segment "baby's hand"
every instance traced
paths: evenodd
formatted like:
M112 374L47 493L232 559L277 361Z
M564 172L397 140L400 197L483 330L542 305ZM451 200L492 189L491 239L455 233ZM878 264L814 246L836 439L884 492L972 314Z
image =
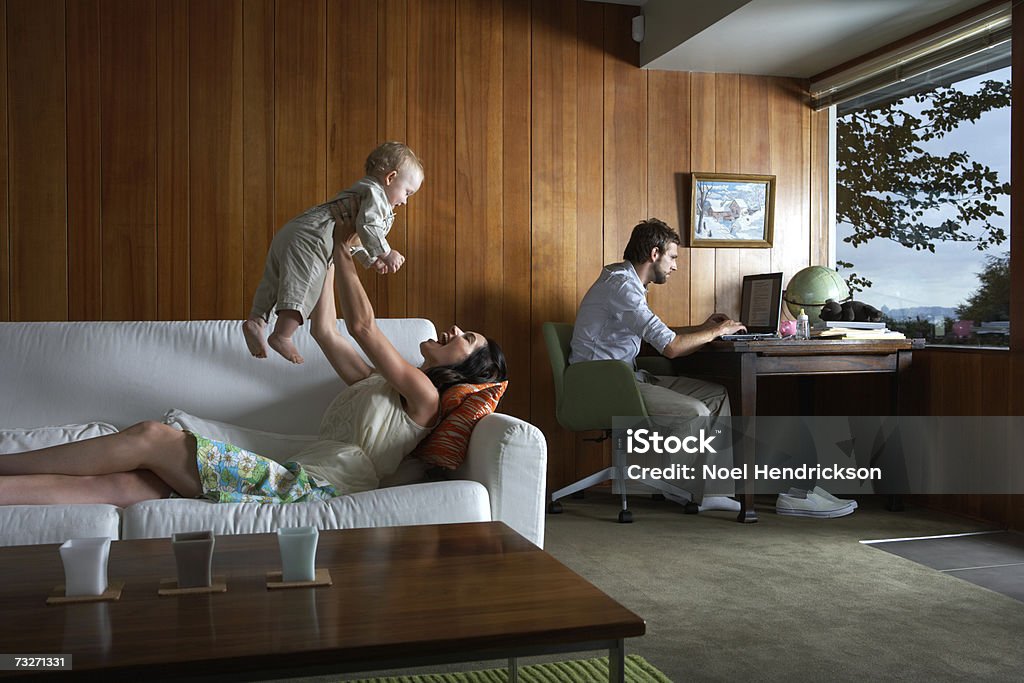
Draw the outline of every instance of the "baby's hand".
M388 253L378 257L378 263L383 263L386 268L386 273L394 273L398 271L405 262L405 257L396 250L392 249Z
M378 274L386 274L388 271L388 267L380 258L376 258L370 265L375 269Z

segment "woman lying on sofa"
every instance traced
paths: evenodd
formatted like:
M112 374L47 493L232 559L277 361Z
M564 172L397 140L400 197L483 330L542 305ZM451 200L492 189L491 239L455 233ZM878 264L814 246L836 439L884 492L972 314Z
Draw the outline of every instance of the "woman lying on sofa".
M310 316L311 331L333 367L348 386L324 413L318 440L283 464L234 446L152 421L138 423L116 434L0 457L0 504L108 503L123 507L144 500L169 497L204 497L223 502L293 502L321 500L378 487L379 479L391 473L438 421L441 393L455 384L505 381L506 363L499 345L482 335L453 327L440 335L440 341L426 340L419 345L425 361L419 369L407 363L378 328L371 305L358 278L346 241L334 254L342 314L348 330L374 365L369 367L336 327L334 289L335 267L330 268L319 303Z

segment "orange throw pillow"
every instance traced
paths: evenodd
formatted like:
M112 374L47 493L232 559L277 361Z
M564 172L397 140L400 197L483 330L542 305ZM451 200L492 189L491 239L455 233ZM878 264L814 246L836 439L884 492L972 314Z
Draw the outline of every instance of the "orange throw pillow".
M451 469L459 467L466 458L471 432L478 421L495 410L501 397L507 386L507 381L498 383L472 384L458 384L446 390L442 397L440 410L442 417L437 427L421 441L411 454L433 466Z

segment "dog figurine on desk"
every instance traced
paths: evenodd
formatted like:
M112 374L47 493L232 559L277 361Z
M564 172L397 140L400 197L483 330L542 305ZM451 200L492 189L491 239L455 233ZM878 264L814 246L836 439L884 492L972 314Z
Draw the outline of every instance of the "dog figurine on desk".
M846 321L869 322L878 322L882 320L882 314L880 310L866 303L852 300L840 303L828 298L820 311L820 318L825 321Z

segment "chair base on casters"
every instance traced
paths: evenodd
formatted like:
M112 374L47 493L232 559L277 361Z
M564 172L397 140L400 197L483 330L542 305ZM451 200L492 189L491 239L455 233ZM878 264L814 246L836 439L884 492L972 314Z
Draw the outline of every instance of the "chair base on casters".
M549 514L560 514L563 510L559 499L569 496L576 498L583 496L578 495L587 488L609 480L624 482L628 480L624 475L625 466L611 466L560 489L551 494L551 498L547 510ZM691 499L689 492L659 480L651 479L637 480L644 485L655 489L660 493L654 493L655 497L668 498L683 505L686 514L696 514L698 506ZM618 522L623 523L630 523L634 520L632 513L628 508L627 495L623 484L621 495L621 509L618 515Z

